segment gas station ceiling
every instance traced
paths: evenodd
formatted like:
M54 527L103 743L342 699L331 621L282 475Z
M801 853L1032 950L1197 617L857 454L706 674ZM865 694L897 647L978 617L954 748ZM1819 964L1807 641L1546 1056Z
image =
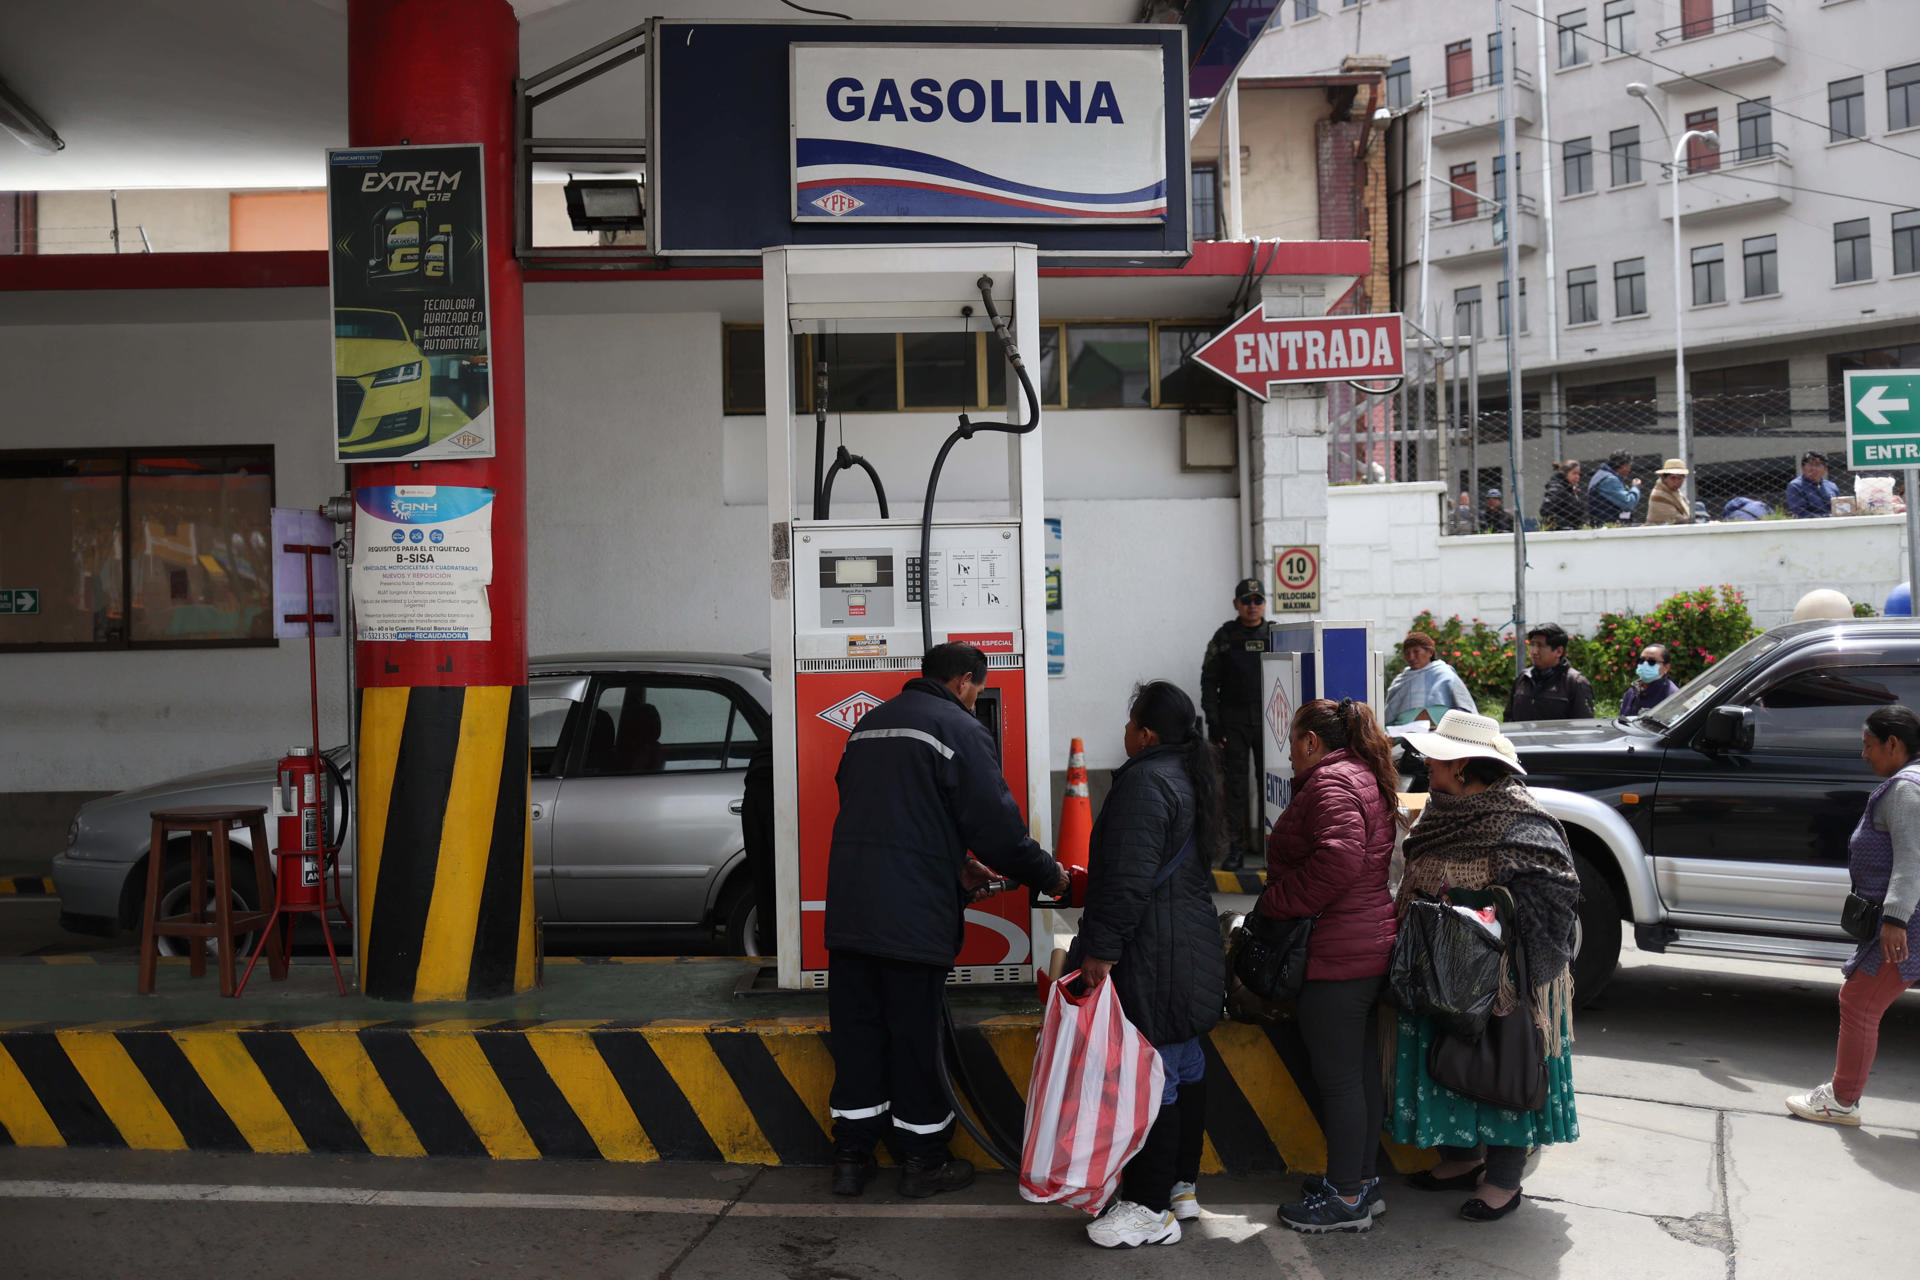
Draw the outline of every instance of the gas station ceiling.
M323 184L323 149L347 143L347 0L7 0L0 4L0 78L67 143L56 156L36 155L0 133L0 190L48 191L117 188L312 188ZM531 75L655 16L720 20L810 20L778 0L518 0L523 70ZM540 110L535 129L544 136L634 136L642 119L643 64L635 61ZM1133 22L1146 8L1145 0L1048 0L1043 12L1029 0L972 0L963 13L966 21ZM840 11L859 19L953 21L956 7L944 0L805 0L809 8Z

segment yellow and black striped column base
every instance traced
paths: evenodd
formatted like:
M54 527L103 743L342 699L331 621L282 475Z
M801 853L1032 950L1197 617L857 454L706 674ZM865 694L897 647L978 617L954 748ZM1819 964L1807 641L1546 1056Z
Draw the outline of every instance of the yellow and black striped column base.
M798 1165L824 1164L832 1155L827 1101L833 1070L825 1022L813 1018L724 1023L445 1020L412 1026L344 1021L305 1027L240 1022L160 1028L150 1025L0 1025L0 1144L152 1149L631 1161L679 1160ZM1206 1172L1324 1172L1326 1147L1307 1098L1294 1083L1302 1050L1281 1030L1223 1023L1208 1037ZM959 1047L985 1106L1017 1134L1032 1066L1038 1018L1022 1014L960 1028ZM1431 1155L1388 1144L1393 1164L1404 1171L1432 1163ZM953 1141L956 1153L992 1167L962 1130Z
M363 992L376 998L419 1002L475 999L527 991L535 982L530 822L527 688L523 686L362 689L356 783L359 800L358 890L359 972Z

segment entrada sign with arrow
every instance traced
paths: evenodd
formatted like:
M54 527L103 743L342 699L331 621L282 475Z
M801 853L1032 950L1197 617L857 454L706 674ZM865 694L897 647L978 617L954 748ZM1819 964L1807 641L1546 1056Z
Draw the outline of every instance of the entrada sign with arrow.
M1264 304L1245 314L1194 353L1193 359L1259 399L1268 399L1270 384L1360 379L1390 379L1405 376L1401 317L1398 313L1281 319L1267 317Z

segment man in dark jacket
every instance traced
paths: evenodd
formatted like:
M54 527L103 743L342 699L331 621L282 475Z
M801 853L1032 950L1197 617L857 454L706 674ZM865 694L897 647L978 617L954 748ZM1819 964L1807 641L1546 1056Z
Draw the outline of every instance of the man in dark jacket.
M1264 619L1266 596L1258 578L1245 578L1237 584L1234 595L1236 617L1220 625L1206 646L1201 675L1201 701L1209 739L1221 753L1228 849L1221 865L1226 870L1241 870L1250 842L1249 823L1249 769L1256 783L1252 794L1260 794L1259 780L1264 772L1261 715L1261 655L1266 651L1272 624Z
M1523 721L1557 719L1587 719L1593 716L1593 692L1589 680L1566 661L1567 634L1558 624L1549 622L1530 629L1527 638L1530 667L1516 679L1505 710L1505 721Z
M994 871L1036 888L1064 892L1068 875L1032 838L1003 777L990 733L971 712L988 674L985 656L971 645L947 642L927 651L918 677L898 695L865 714L849 737L837 774L840 805L830 849L825 928L829 959L829 1013L836 1072L829 1099L835 1147L833 1191L856 1196L875 1172L874 1148L889 1129L900 1164L900 1193L921 1198L971 1183L974 1168L947 1150L955 1118L938 1078L940 1004L946 977L963 943L965 902L988 878L968 852Z

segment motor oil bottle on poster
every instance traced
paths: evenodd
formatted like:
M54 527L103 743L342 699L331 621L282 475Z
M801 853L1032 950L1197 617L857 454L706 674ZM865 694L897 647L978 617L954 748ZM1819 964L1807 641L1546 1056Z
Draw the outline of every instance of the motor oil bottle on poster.
M492 420L482 148L477 144L329 150L328 156L329 260L334 323L337 458L342 462L492 457L495 450Z

